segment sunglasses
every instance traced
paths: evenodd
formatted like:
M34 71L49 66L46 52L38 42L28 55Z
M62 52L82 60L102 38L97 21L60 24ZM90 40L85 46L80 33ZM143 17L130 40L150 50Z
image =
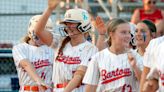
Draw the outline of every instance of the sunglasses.
M156 4L156 1L148 1L147 4Z

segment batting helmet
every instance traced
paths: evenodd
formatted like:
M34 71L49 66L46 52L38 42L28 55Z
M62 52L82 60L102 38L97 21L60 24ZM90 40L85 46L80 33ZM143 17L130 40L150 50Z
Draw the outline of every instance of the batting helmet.
M39 18L42 16L40 15L36 15L32 17L29 22L28 29L28 34L30 38L32 37L34 32L34 28L36 24L39 20ZM53 31L53 24L51 19L49 18L45 27L45 30L49 31Z
M83 33L87 32L91 29L91 25L89 13L85 10L83 9L75 8L77 9L71 9L67 10L64 16L64 20L59 23L64 24L68 22L69 23L79 23L79 25L77 27L78 30Z

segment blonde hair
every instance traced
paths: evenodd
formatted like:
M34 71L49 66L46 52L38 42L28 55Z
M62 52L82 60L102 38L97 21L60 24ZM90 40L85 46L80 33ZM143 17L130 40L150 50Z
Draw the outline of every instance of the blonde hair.
M120 24L128 23L127 24L129 23L125 20L117 18L113 18L115 19L110 20L107 25L107 29L108 39L107 43L108 41L108 46L111 46L112 42L111 44L111 37L109 35L110 32L115 32L115 31Z
M28 43L31 39L27 33L21 40L21 42L25 42Z

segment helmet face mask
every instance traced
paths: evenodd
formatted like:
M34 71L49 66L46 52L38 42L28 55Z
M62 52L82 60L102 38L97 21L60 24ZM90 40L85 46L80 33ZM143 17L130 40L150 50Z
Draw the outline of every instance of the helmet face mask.
M76 8L78 9L71 9L67 10L66 14L65 12L64 20L60 22L61 24L70 23L78 23L79 25L77 27L78 30L83 33L88 32L91 28L90 18L89 14L86 10L80 9Z

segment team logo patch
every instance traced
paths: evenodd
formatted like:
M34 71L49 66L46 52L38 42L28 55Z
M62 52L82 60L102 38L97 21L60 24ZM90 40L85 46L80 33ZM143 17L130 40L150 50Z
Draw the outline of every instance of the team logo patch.
M84 21L89 19L88 18L88 17L86 12L82 12L83 19Z

